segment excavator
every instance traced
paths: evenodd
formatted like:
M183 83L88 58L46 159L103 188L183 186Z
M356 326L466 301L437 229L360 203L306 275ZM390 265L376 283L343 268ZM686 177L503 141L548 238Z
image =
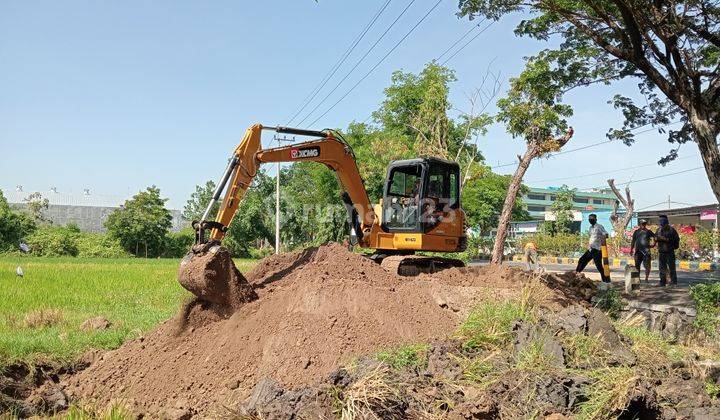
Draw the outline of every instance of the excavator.
M236 270L227 251L223 252L222 241L243 197L263 163L308 161L321 163L334 171L343 189L342 200L347 208L350 232L349 243L374 250L368 257L390 271L402 276L412 276L464 265L461 260L449 258L416 255L417 251L445 253L464 251L467 245L465 215L460 204L460 168L456 162L434 157L425 157L393 161L389 165L380 203L373 205L364 186L352 148L340 133L330 130L317 131L286 127L271 127L255 124L247 129L241 141L232 154L226 168L200 221L193 221L192 225L195 230L195 244L182 261L179 279L181 285L202 299L221 303L223 293L204 296L203 288L210 283L227 281L231 276L217 271ZM282 147L262 149L261 138L263 130L284 134L314 137L310 140ZM216 218L209 221L212 210L224 193ZM211 285L225 291L228 285Z

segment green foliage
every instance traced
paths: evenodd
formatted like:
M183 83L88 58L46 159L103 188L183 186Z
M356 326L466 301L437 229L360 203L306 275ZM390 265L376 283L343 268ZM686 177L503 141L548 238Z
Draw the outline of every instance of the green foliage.
M690 294L696 305L697 313L694 323L695 326L703 330L712 336L717 335L720 324L720 283L713 283L711 284L699 284L691 287Z
M485 301L471 311L466 321L459 328L457 334L464 342L463 349L495 348L504 344L512 337L512 326L515 321L529 319L530 315L529 311L522 303L512 300L504 301Z
M718 384L711 380L707 380L705 384L705 390L708 395L709 396L713 399L717 399L720 395L720 384Z
M191 248L195 241L195 231L191 228L187 228L177 232L171 232L166 235L163 248L162 257L173 258L182 258Z
M613 287L608 287L607 289L599 290L595 297L596 297L595 306L608 314L611 318L616 319L624 306L622 298L619 291Z
M132 256L128 252L124 250L119 240L106 234L94 233L79 233L76 237L78 250L77 257L84 258L126 258Z
M48 219L46 218L45 213L49 207L49 201L47 198L43 198L42 194L39 192L32 192L28 197L24 198L26 205L27 210L33 219L38 223L49 223Z
M24 213L13 211L9 205L1 189L0 191L0 252L4 252L13 250L17 250L21 240L34 231L36 227L35 223L29 216Z
M125 202L122 208L110 214L105 224L109 234L120 241L124 249L138 256L159 256L162 252L164 239L172 224L172 217L169 210L165 208L166 199L160 198L160 190L154 185L137 194Z
M543 87L541 93L547 98L564 93L574 88L598 83L607 84L627 78L639 81L638 101L618 94L610 102L624 114L625 122L621 128L609 130L608 138L621 140L629 145L634 142L634 130L651 124L674 145L667 156L659 162L664 165L678 156L679 145L688 142L696 142L703 156L713 156L706 168L716 197L720 198L720 184L712 173L718 172L718 147L717 138L720 128L717 111L720 107L720 99L717 73L720 57L717 34L720 30L720 11L715 0L702 0L678 3L641 0L630 2L601 1L533 0L524 2L503 0L459 0L459 14L473 19L479 17L496 20L508 14L517 13L522 16L515 30L516 35L530 37L557 45L557 49L546 49L529 60L539 67L545 66L552 78L537 77L537 72L531 72L531 84ZM524 114L529 122L545 113L541 106L526 110L503 105L501 113L512 116L516 124L510 124L512 133L521 133L526 130L520 116ZM661 127L679 119L683 125L678 129L665 130Z
M419 368L425 367L427 363L427 352L430 347L426 344L413 344L394 349L379 352L376 356L377 360L387 364L394 369L400 369L408 367Z
M552 235L548 233L539 233L532 235L524 235L517 238L517 249L524 249L524 245L529 242L533 242L537 245L539 254L553 256L569 256L577 252L581 252L584 248L587 241L585 236L577 234L563 233Z
M274 180L261 170L255 178L252 186L248 190L238 208L237 215L230 225L224 244L234 256L245 257L250 256L250 249L259 247L261 241L266 241L274 244L274 217L275 205ZM292 227L284 224L282 230L290 229ZM288 194L283 189L282 195Z
M206 209L212 198L216 186L213 181L207 181L204 186L198 185L195 187L195 191L191 195L183 209L183 218L189 221L200 221ZM214 220L219 208L219 202L213 208L209 216L209 220Z
M551 210L555 217L555 230L560 233L566 233L570 232L571 224L573 220L573 200L575 189L571 189L566 185L564 185L558 189L555 195L555 200L551 206Z
M474 165L462 190L461 202L467 216L469 226L479 228L480 232L485 233L497 226L499 215L506 197L511 180L510 176L493 173L486 165ZM513 206L512 220L519 221L526 220L530 218L522 200L518 198ZM521 187L521 194L527 193L527 187Z
M566 118L572 115L572 108L568 105L559 103L564 87L557 81L548 61L543 59L531 58L526 63L526 67L518 77L510 80L511 86L507 96L499 100L497 104L499 109L497 120L505 124L509 133L514 137L521 137L529 143L537 143L543 153L557 150L559 146L553 140L568 129Z
M49 257L70 256L77 256L79 252L78 247L78 240L79 232L73 228L64 227L42 226L26 238L32 255Z

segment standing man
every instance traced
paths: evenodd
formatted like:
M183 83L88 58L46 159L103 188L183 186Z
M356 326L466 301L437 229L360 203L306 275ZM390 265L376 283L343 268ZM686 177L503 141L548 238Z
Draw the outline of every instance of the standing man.
M660 215L659 220L660 226L656 233L656 239L658 248L659 260L659 273L660 279L659 286L663 287L666 285L668 273L670 278L670 285L673 286L677 285L676 263L675 250L679 248L679 244L680 240L678 232L670 224L666 215Z
M526 269L535 271L539 268L538 261L537 245L531 240L526 243L524 247L524 253L525 259Z
M644 265L646 282L648 281L651 268L651 256L650 249L655 245L650 242L655 238L655 234L647 228L647 220L641 219L639 222L639 227L633 234L631 244L631 252L634 255L635 267L638 272L640 271L641 264Z
M603 282L610 283L610 278L605 275L601 248L605 245L608 234L604 227L600 224L597 223L597 214L590 214L588 220L591 226L588 233L589 237L589 248L580 258L577 265L576 272L582 272L591 259L593 260L597 269L601 276Z

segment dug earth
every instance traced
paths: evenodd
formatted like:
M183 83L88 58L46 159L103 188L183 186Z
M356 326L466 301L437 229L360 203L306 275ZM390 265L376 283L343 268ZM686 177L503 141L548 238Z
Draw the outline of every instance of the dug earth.
M188 301L178 315L145 335L93 359L85 369L61 375L36 389L30 399L59 393L69 401L101 407L119 401L135 415L153 418L228 417L253 418L424 418L505 418L578 415L580 402L591 400L605 379L582 373L583 368L627 374L624 397L606 401L605 413L628 414L636 418L720 416L720 406L704 392L705 382L717 378L699 375L685 364L669 365L661 378L652 383L632 373L641 363L631 341L618 333L608 317L589 303L596 291L593 281L574 274L534 276L505 266L456 268L410 278L393 275L376 264L336 243L266 258L245 276L236 273L237 298L232 305L219 305L196 300ZM459 328L480 303L512 301L533 307L533 316L514 319L508 334L475 347L458 334ZM377 353L419 344L409 363L397 364L377 357ZM578 350L595 347L582 344L599 343L600 354ZM493 377L492 371L514 373Z

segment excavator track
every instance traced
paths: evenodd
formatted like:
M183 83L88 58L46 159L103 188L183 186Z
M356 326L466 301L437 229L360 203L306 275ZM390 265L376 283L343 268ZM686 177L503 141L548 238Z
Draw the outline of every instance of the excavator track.
M380 264L384 269L397 275L410 277L419 275L425 273L429 274L455 267L465 267L464 262L458 259L412 255L395 255L393 256L387 256L381 259ZM375 261L379 260L376 257Z

